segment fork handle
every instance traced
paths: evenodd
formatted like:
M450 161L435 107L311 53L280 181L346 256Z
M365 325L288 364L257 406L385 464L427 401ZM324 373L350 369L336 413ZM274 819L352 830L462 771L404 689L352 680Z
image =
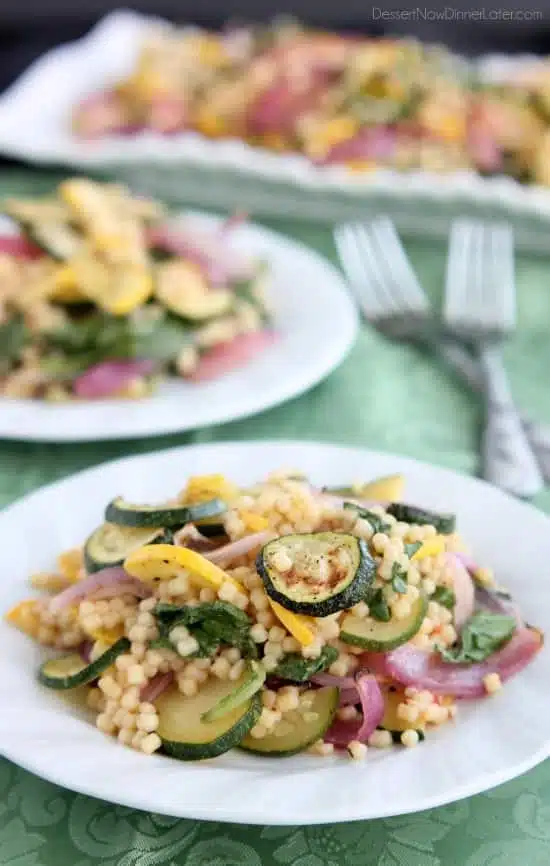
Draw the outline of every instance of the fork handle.
M445 338L440 341L434 341L433 348L437 355L475 391L482 392L485 387L485 382L480 363L463 344L454 339ZM550 426L542 422L536 421L522 414L520 416L522 425L543 477L546 483L550 485Z
M480 365L485 379L486 417L482 441L483 474L486 480L514 495L523 498L531 498L544 487L543 479L513 400L499 347L483 343L479 350Z

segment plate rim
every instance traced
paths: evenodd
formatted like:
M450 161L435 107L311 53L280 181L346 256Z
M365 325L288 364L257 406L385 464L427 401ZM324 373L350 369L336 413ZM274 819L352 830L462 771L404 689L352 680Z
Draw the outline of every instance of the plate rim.
M192 450L215 451L220 448L233 452L245 451L252 446L256 448L310 449L361 455L362 459L394 461L406 473L408 466L418 471L435 471L444 480L451 477L464 482L475 490L490 490L496 495L550 527L550 517L532 504L518 501L483 480L434 464L408 456L356 446L310 439L275 438L263 440L237 440L190 444L158 449L108 460L56 480L18 498L0 512L0 522L6 514L23 509L29 501L48 493L54 493L68 483L72 484L98 473L108 467L122 466L158 457L185 456ZM411 814L452 803L492 789L524 774L550 756L550 733L543 745L527 758L498 772L484 771L473 782L467 781L453 788L450 795L434 795L423 799L420 806L401 807L396 814L389 806L377 809L376 815L360 815L360 808L352 815L331 815L329 809L321 814L300 813L300 825L309 826L375 819ZM144 811L153 810L155 805L139 794L133 797L99 794L85 782L67 785L56 772L38 773L32 761L11 756L13 752L0 743L0 754L27 771L67 790L112 803ZM253 825L298 826L288 815L279 818L262 814L260 804L258 812L244 816L237 809L225 806L213 809L185 809L185 813L164 811L160 813L189 819Z

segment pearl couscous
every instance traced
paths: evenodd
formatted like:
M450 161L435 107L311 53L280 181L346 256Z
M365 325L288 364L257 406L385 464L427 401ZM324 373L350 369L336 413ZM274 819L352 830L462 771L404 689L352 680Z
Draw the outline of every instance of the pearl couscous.
M415 747L435 728L454 720L460 700L498 693L507 677L526 665L541 646L541 633L523 624L508 595L499 592L465 552L452 517L401 503L403 480L397 476L337 490L318 489L298 473L281 472L244 489L220 475L192 477L177 497L161 505L134 505L119 497L107 505L104 522L80 548L60 554L56 571L32 576L31 583L43 595L18 603L6 618L39 643L65 653L43 662L38 675L43 686L60 690L84 687L91 718L100 731L145 754L161 751L185 761L214 757L237 745L253 754L283 756L304 750L321 757L343 749L354 761L365 759L370 748Z

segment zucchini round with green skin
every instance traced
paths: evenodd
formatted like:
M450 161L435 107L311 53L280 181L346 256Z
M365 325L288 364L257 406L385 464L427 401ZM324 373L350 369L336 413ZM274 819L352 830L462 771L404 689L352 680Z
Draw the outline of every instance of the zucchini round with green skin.
M319 533L287 535L273 540L263 547L258 556L256 566L269 596L289 611L320 617L328 616L338 611L350 608L367 596L375 577L376 566L365 542L351 534L335 532L319 532Z
M411 613L404 619L399 620L392 618L387 622L379 621L369 618L361 619L351 613L345 616L341 622L340 641L374 652L385 652L393 649L407 642L418 632L427 612L428 603L425 595L420 595L418 599L413 603Z
M105 520L119 525L139 528L152 527L176 528L195 521L218 516L226 511L226 506L221 500L215 499L194 505L181 506L145 505L129 503L121 497L117 497L106 507Z
M395 502L387 506L387 513L392 515L400 522L421 525L433 525L439 534L450 534L454 532L456 524L456 517L452 514L440 514L424 509L402 503Z
M172 532L161 528L133 527L125 527L112 523L106 522L93 532L87 540L84 547L84 562L87 573L92 573L110 567L121 565L130 553L143 545L158 543L171 543L173 539Z
M62 690L72 689L91 682L96 679L109 667L113 664L117 657L130 649L130 641L123 637L118 640L96 659L88 664L79 654L74 653L48 660L41 665L38 672L38 678L41 683L51 689Z
M261 689L265 681L266 675L264 668L260 666L257 662L252 661L249 665L248 670L248 676L230 693L222 698L212 707L204 713L200 719L204 722L213 722L223 717L238 707L245 703Z
M159 717L158 735L161 739L163 751L167 754L180 760L191 761L213 758L237 746L255 725L262 711L262 702L258 692L215 720L208 722L203 720L204 715L217 706L223 699L228 697L247 681L247 673L237 682L212 679L206 682L194 698L185 697L176 687L172 687L163 693L154 703Z
M247 735L240 744L241 749L268 757L289 757L305 750L318 740L322 738L333 722L339 704L339 690L333 686L311 691L311 708L307 711L308 719L314 719L306 721L304 714L296 710L286 713L281 721L275 725L268 735L258 739Z

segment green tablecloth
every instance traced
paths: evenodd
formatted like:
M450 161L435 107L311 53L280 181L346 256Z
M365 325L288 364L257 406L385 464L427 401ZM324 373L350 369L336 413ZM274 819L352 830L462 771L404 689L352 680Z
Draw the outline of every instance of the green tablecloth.
M67 792L26 773L0 758L0 866L234 866L463 866L547 866L550 862L550 766L548 762L523 777L490 792L450 806L400 818L312 828L247 827L180 820L137 812ZM139 441L55 446L0 442L0 507L43 484L109 458L192 442L286 437L338 442L403 453L465 472L476 472L480 411L476 400L451 375L411 349L390 345L365 326L352 352L340 368L308 394L254 418L190 434ZM549 262L539 258L518 260L520 329L506 351L516 394L526 410L550 423L550 395L547 386L550 352L547 327L550 319ZM408 247L427 288L436 296L443 276L444 250L433 243L416 242ZM331 256L335 253L329 236L322 228L273 220L271 224ZM13 174L0 176L0 190L45 189L56 177ZM536 504L550 511L550 492L543 493Z

